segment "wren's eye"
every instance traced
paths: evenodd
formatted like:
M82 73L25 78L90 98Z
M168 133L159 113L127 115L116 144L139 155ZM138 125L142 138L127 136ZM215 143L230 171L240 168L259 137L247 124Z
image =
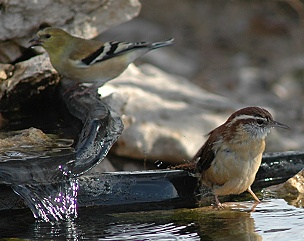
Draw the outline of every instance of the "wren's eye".
M51 39L51 34L45 34L45 38L49 39L50 37Z
M260 125L264 124L264 120L259 119L256 121L258 125Z

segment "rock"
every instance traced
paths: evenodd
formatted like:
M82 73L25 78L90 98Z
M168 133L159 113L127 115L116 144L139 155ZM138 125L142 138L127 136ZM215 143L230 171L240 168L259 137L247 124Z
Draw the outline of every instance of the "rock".
M4 42L0 42L0 62L5 63L9 63L19 58L22 54L19 44L13 41L6 41Z
M291 205L301 208L303 208L304 196L304 169L302 169L302 170L292 177L285 182L280 184L271 186L266 188L263 190L264 194L265 197L271 196L270 197L276 196L274 197L278 198L284 198Z
M3 148L7 149L8 148L12 148L12 147L17 149L23 146L44 146L53 144L54 141L48 136L40 130L32 127L33 128L26 129L15 133L15 135L11 136L5 137L3 133L1 133L0 140L0 149L2 150Z
M158 160L167 161L173 163L179 163L193 156L205 139L205 135L212 129L225 121L226 117L234 110L241 106L221 96L214 95L203 90L192 84L185 79L176 76L170 75L150 65L144 65L139 68L132 65L119 77L99 89L99 93L104 96L114 92L115 94L107 98L108 104L118 113L123 117L125 128L123 133L112 150L116 155L139 159Z
M6 80L10 78L13 74L14 67L12 65L8 64L0 64L0 78L1 82ZM1 89L3 89L2 87Z
M48 0L44 1L24 0L5 1L1 3L0 24L0 41L5 41L9 40L13 46L17 45L28 47L28 42L41 25L47 25L61 27L73 34L87 38L91 38L95 37L103 31L110 27L127 21L138 15L141 6L138 0L133 0L101 1L91 0L82 2L74 0L70 1L62 1L58 0L52 1ZM12 58L7 59L8 55L1 54L6 52L7 47L0 49L0 56L0 62L6 63L15 60L16 53L12 54Z
M269 187L265 190L272 193L276 193L278 195L285 195L287 196L291 194L293 195L304 194L304 169L302 170L294 176L283 183Z
M51 65L49 60L46 54L40 55L27 61L21 62L15 65L5 64L0 64L0 77L1 81L0 86L0 107L1 111L7 111L16 108L23 103L29 99L33 96L37 95L46 89L50 86L55 86L59 81L59 77L57 73Z

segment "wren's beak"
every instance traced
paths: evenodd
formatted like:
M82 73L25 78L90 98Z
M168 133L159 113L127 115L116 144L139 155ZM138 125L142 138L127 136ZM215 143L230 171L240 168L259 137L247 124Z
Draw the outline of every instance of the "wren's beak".
M29 43L31 43L30 47L38 46L42 46L42 42L38 36L35 36L34 38L29 41Z
M287 125L274 121L271 122L273 123L269 123L270 128L271 127L280 128L286 129L290 129Z

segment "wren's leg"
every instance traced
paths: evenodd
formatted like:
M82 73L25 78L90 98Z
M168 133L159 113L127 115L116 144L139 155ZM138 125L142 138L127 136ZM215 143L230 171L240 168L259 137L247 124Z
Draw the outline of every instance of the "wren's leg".
M219 196L215 195L215 199L216 203L217 206L221 204L219 200L218 201L218 197Z
M223 208L223 206L220 202L218 198L218 195L215 195L216 207L219 208Z
M259 199L251 189L250 185L247 190L252 196L254 198L256 202L260 203L261 201Z

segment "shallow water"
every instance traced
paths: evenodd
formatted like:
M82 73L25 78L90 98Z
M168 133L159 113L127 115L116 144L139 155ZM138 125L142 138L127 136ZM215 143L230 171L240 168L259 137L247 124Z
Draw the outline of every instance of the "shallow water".
M255 208L252 202L228 203L228 207L224 210L216 210L208 207L189 209L166 210L143 212L115 213L105 213L105 210L100 208L84 208L80 209L78 218L74 221L64 222L54 224L43 222L35 221L28 211L9 211L0 213L0 238L11 238L34 239L38 240L45 239L59 239L78 240L82 239L95 240L212 240L287 240L300 241L304 240L304 230L303 225L304 213L304 209L295 207L290 205L283 199L268 199L259 204Z

